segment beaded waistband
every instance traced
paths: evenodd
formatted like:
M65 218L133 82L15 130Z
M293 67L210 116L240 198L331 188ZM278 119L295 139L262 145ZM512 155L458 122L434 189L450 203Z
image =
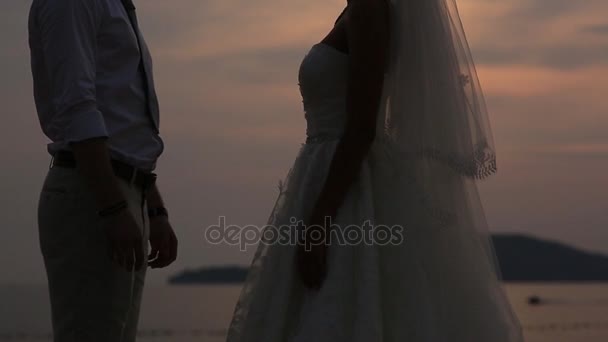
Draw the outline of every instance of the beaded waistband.
M321 135L307 136L306 140L306 144L313 144L327 142L333 141L337 141L342 137L338 136L323 134L319 134Z

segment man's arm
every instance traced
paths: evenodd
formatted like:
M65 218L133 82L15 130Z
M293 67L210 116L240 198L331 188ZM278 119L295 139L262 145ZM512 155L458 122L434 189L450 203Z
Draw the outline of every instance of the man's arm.
M150 217L150 239L151 251L148 257L150 267L155 268L162 268L167 266L174 262L177 258L178 242L177 238L170 223L167 215L160 214ZM156 183L147 195L147 205L148 209L153 209L164 208L164 202Z
M103 9L98 0L62 0L60 1L39 1L35 3L36 11L35 20L40 33L52 96L52 101L56 111L53 119L62 130L63 140L72 147L78 168L78 172L82 174L95 197L100 211L125 202L125 197L113 172L106 143L107 133L102 113L98 109L96 98L96 71L97 37L103 14ZM104 220L110 244L110 254L127 269L140 268L144 263L142 237L138 225L128 210L123 208Z
M53 106L55 111L53 120L61 130L62 140L68 143L78 142L88 139L108 136L103 116L98 108L96 98L96 79L97 39L104 10L98 0L72 0L50 1L35 1L36 14L34 19L40 35L42 45L44 60L48 74Z
M98 109L96 95L96 71L97 39L103 11L97 0L84 1L78 0L62 0L60 1L35 1L37 13L35 19L40 33L44 54L44 62L47 68L53 104L55 108L54 120L62 131L63 140L72 146L79 170L85 177L97 199L98 209L103 209L125 199L121 192L112 170L105 140L108 135L102 113Z
M164 202L161 195L157 185L155 183L154 185L149 191L146 196L147 206L150 209L160 208L164 208Z
M115 176L110 162L110 158L106 143L104 138L95 138L71 144L77 164L77 169L84 177L89 187L95 196L97 201L98 209L101 210L109 207L126 199L119 185L118 180Z

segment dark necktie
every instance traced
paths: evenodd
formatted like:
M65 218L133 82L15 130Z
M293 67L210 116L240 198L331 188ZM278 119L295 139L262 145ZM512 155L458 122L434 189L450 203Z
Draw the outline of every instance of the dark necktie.
M159 126L159 108L157 96L155 91L152 73L148 64L147 66L145 56L149 55L149 52L139 29L135 8L133 0L121 0L130 20L132 28L137 38L140 54L140 67L143 74L144 88L146 94L147 106L147 113L151 120L155 130L158 132Z

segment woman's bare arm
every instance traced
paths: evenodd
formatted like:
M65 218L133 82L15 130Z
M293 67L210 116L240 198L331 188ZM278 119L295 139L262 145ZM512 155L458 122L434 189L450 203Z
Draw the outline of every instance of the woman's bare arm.
M389 34L388 7L385 0L350 0L346 22L349 51L349 76L347 88L346 110L348 116L344 134L337 146L325 184L314 208L310 224L322 224L326 215L334 218L348 191L360 173L362 163L366 156L375 137L377 116L382 94L384 76L389 46Z

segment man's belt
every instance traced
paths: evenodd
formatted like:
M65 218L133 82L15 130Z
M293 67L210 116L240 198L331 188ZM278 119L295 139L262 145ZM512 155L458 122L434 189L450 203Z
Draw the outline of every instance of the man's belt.
M115 175L120 178L143 189L147 189L154 185L156 180L156 174L148 171L144 171L122 162L115 160L111 160L111 164ZM54 155L51 167L76 168L76 160L72 152L68 151L59 151Z

